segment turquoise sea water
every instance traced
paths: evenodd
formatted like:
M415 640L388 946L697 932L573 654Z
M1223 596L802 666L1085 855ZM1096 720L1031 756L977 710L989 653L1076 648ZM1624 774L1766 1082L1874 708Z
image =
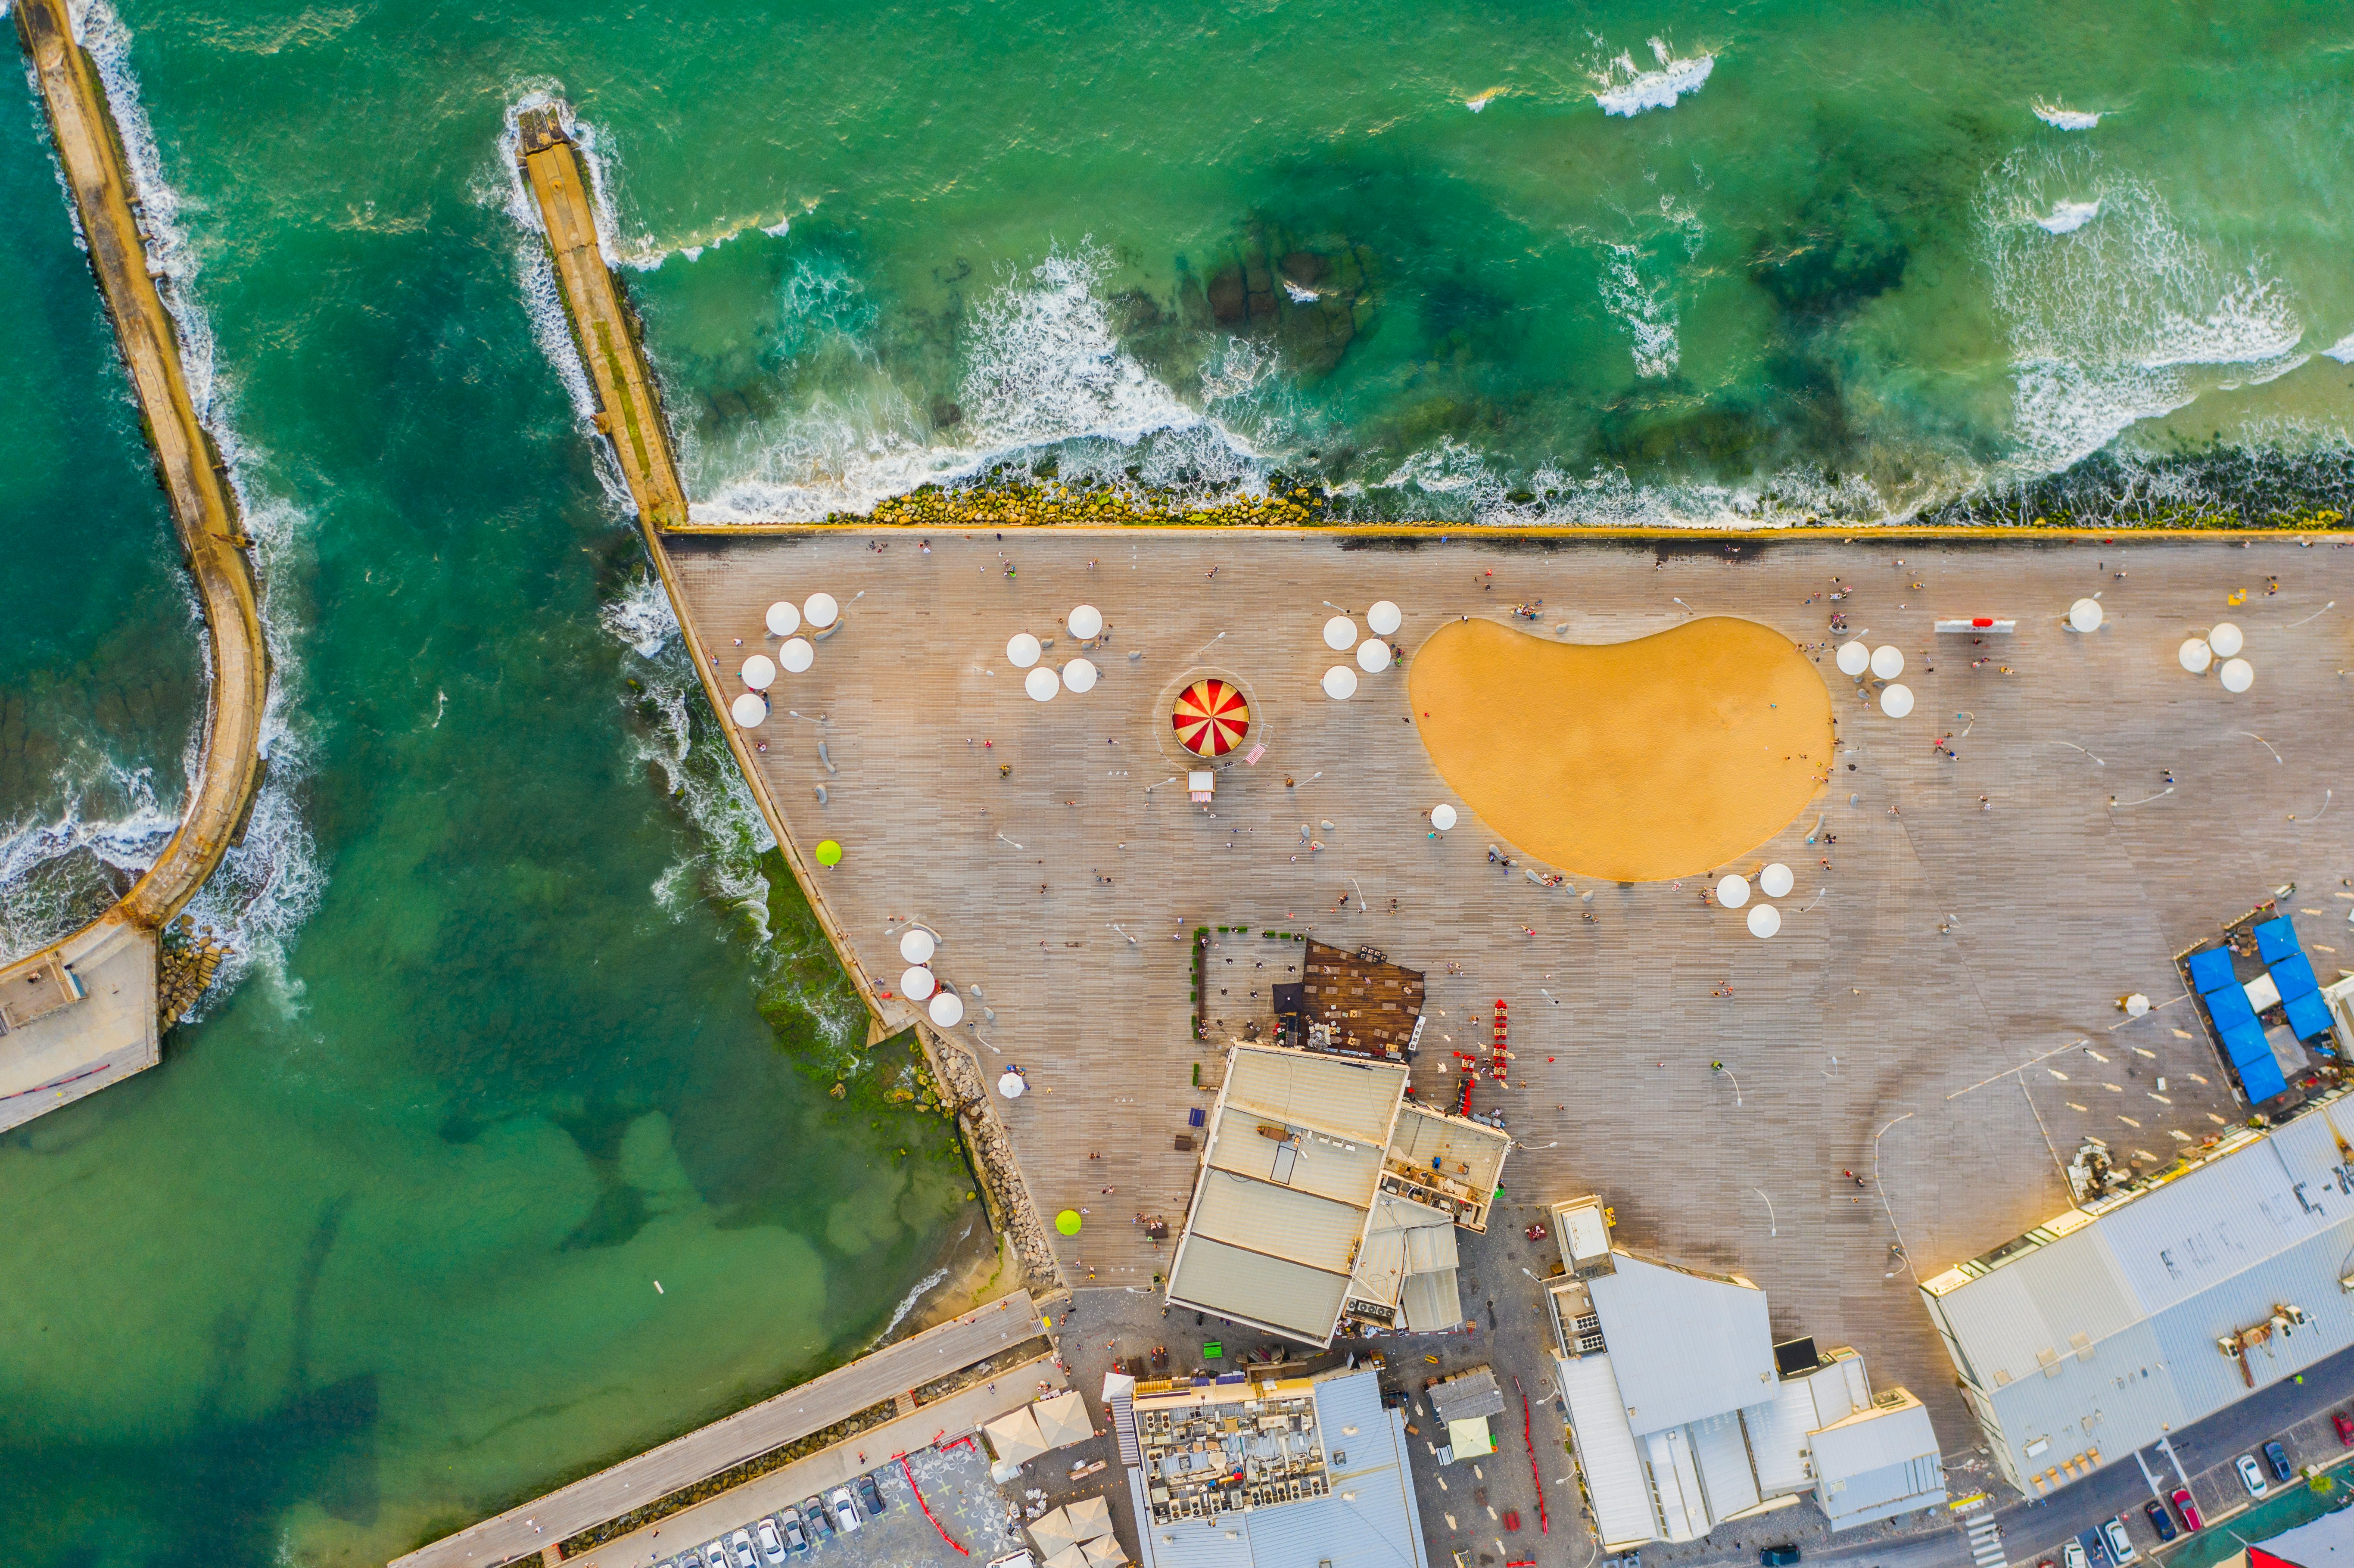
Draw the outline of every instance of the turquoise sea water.
M281 694L257 828L200 909L247 957L153 1073L0 1142L0 1537L29 1563L365 1563L792 1377L878 1330L974 1213L937 1129L874 1109L874 1071L826 1096L856 1016L717 754L631 528L593 458L502 139L517 102L561 92L593 148L702 516L805 518L1011 465L1212 496L1313 479L1356 514L1654 523L2345 510L2354 243L2354 13L2307 5L1505 5L1246 0L1178 11L1127 4L483 5L125 3L92 13L172 274L263 552ZM0 113L13 482L0 495L11 638L0 641L0 941L24 947L99 903L177 802L201 677L171 543L21 76Z

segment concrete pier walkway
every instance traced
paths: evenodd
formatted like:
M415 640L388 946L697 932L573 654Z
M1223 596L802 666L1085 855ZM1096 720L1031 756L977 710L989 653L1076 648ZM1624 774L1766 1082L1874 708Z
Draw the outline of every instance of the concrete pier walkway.
M208 630L212 674L200 768L179 827L156 861L117 905L88 927L0 971L0 999L27 999L14 1008L0 1001L0 1131L73 1097L52 1080L68 1076L84 1093L155 1062L158 1027L154 1004L156 933L189 902L239 834L260 776L260 733L268 694L268 655L239 511L219 455L193 407L173 323L150 271L124 156L94 66L74 37L66 0L19 0L14 11L97 279L118 339ZM99 988L58 977L45 991L41 977L103 961L120 969L126 947L144 948L143 1007L86 1005ZM107 994L122 997L123 976L110 972Z

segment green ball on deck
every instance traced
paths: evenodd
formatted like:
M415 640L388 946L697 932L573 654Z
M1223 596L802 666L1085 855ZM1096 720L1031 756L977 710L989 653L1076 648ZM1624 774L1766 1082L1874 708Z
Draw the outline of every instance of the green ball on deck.
M843 848L837 842L829 839L821 842L816 849L816 858L821 864L829 867L838 864L843 857Z
M1078 1234L1082 1226L1082 1218L1076 1211L1066 1209L1058 1214L1055 1222L1057 1230L1066 1236Z

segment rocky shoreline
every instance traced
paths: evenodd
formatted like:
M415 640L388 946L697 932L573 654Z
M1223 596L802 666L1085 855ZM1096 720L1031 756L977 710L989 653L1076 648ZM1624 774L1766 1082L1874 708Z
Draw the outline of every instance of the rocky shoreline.
M985 1079L974 1059L960 1048L925 1029L928 1053L957 1107L957 1118L981 1184L991 1224L1001 1238L1010 1241L1022 1266L1024 1283L1035 1292L1058 1291L1065 1283L1047 1233L1020 1173L1015 1151L990 1107Z

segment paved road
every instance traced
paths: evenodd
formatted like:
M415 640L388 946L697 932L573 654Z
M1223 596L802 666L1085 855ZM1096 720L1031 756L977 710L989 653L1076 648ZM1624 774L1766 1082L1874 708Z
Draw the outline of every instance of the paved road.
M997 1353L1041 1332L1038 1311L1026 1291L1019 1291L810 1382L396 1560L395 1568L480 1568L504 1563L798 1439L886 1399Z

